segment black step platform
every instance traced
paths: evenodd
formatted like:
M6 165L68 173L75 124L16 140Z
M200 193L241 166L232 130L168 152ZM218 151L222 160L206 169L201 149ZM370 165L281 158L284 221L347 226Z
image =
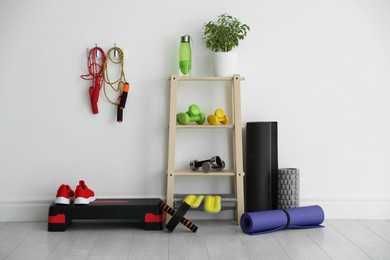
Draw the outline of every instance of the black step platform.
M159 230L163 229L164 214L162 210L159 209L159 204L162 200L158 198L138 198L136 199L98 199L88 205L75 205L72 203L69 205L65 205L51 204L49 209L48 224L48 231L65 231L72 222L72 220L120 219L121 220L130 220L144 223L145 230Z

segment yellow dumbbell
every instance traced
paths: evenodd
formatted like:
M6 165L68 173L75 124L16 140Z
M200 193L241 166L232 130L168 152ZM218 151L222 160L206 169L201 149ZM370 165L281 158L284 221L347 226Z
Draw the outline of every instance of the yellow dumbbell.
M209 124L214 125L218 124L218 122L219 122L226 125L228 122L228 117L229 116L225 115L224 110L220 109L216 109L214 115L209 115L207 119L209 123Z

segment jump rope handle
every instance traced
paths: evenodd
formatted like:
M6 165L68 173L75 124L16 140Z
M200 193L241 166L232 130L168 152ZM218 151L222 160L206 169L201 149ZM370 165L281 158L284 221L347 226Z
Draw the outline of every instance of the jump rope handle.
M117 113L117 122L120 123L123 121L123 109L120 108L118 104Z
M93 80L94 84L94 85L89 88L89 92L91 103L92 110L93 114L98 114L98 103L99 95L101 87L101 85L103 78L104 77L98 76Z
M122 122L123 120L123 110L125 107L127 99L129 88L130 90L130 87L128 83L124 83L122 93L120 97L119 96L120 101L117 110L117 122Z
M122 109L124 109L126 104L128 94L130 87L128 83L124 83L121 97L120 98L120 102L119 107Z

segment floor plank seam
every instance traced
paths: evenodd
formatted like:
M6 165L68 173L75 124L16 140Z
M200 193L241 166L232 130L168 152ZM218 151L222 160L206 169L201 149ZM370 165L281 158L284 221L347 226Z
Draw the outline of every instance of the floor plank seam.
M318 242L314 240L312 236L309 236L311 235L307 233L305 229L304 232L318 247L319 247L329 258L333 260L333 259L325 250L322 246L317 243ZM324 226L323 228L325 228Z
M384 237L378 233L374 230L370 228L370 227L366 225L359 220L356 221L368 229L372 232L374 233L379 237L385 241L390 244L390 241L388 240Z
M131 259L131 255L135 241L135 239L136 235L134 234L131 241L131 245L130 250L129 250L127 259L129 260ZM168 260L169 258L169 249L168 251ZM169 239L168 241L168 246L169 244Z
M172 239L172 235L171 237L168 233L168 243L167 247L168 245L168 250L167 254L168 256L168 260L169 260L171 256L170 252L172 251L170 249L171 247L172 242L171 244L172 240L171 242ZM167 230L163 230L163 232L167 232Z
M355 247L365 254L371 259L375 259L365 251L358 246L355 242L350 239L342 232L329 222L326 222L330 225L340 234L353 244Z
M289 258L291 260L293 260L289 253L287 251L285 247L283 247L283 246L279 240L278 241L277 235L276 237L274 233L272 233L272 235L279 245L283 250ZM281 232L279 231L274 231L277 232Z
M31 234L37 227L39 224L39 222L35 223L34 229L33 227L30 232L27 234L26 235L14 248L10 251L4 259L6 259L21 245ZM5 224L7 225L10 223Z
M204 231L204 228L201 226L205 226L203 224L204 220L202 221L200 221L199 229L201 229L203 239L206 247L208 258L209 260L211 259L210 257L209 248L207 243L206 238Z
M251 259L251 257L250 257L246 247L243 240L242 239L239 233L237 232L239 232L237 228L236 230L238 235L242 245L243 245L244 248L246 253L247 254L249 259Z
M96 238L93 242L90 248L87 256L86 257L87 260L89 259L92 251L98 241L97 237L98 238L101 237L101 236L103 232L100 230L99 229L97 236L96 234Z
M234 227L234 228L239 239L243 247L248 258L248 259L252 259L251 258L248 251L247 250L247 249L244 242L243 241L239 232L240 232L238 228Z
M64 240L66 236L65 232L64 235L63 233L61 239L59 239L59 240L55 246L50 250L48 254L45 258L45 260L48 259L51 254L57 247L61 245L60 242L61 244L62 240Z

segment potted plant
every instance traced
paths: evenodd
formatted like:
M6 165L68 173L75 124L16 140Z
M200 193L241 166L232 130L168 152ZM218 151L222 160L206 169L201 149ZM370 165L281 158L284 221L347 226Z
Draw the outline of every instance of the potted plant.
M209 22L204 25L204 29L203 38L205 41L207 48L214 52L214 68L216 76L231 76L236 73L237 59L237 53L232 51L232 49L238 46L240 41L244 39L251 28L246 24L241 23L238 19L226 13L219 15L216 22L212 21Z

